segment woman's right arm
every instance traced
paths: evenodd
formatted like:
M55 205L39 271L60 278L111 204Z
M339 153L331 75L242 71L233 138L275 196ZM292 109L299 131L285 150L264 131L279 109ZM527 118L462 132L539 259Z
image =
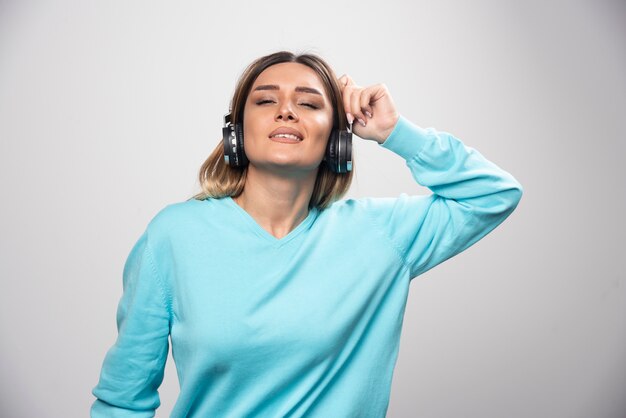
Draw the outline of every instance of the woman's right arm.
M105 357L98 385L91 391L97 398L91 409L91 418L108 417L153 417L160 401L157 389L162 382L169 346L168 339L169 335L171 311L166 290L155 264L147 230L139 239L131 251L124 268L123 277L123 295L118 305L117 318L118 338Z

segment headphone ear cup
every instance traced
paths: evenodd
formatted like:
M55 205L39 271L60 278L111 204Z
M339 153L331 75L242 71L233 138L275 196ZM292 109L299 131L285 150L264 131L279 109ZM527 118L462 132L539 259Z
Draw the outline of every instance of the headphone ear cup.
M341 131L333 128L329 139L324 159L333 173L345 173L352 170L352 133L346 130Z
M345 130L339 132L339 146L338 148L340 152L339 158L339 162L340 172L344 173L352 171L352 132Z
M243 124L237 123L235 127L236 138L238 146L237 145L239 167L246 166L249 162L245 153L244 147L243 128Z
M236 124L223 127L223 135L224 159L227 164L232 167L243 167L249 163L244 151L243 140L243 128L242 124L238 123Z
M323 160L326 162L332 172L336 172L337 162L337 151L338 134L338 130L334 129L331 132L327 145L326 152Z
M235 166L235 161L236 149L237 143L234 128L231 124L222 128L223 134L223 141L224 159L226 164L232 167Z

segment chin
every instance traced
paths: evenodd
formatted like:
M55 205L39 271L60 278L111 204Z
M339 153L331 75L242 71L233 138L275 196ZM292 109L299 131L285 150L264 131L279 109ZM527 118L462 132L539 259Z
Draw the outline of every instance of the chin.
M257 162L253 163L252 161L249 163L260 169L268 169L274 171L297 172L306 172L317 171L321 162L322 161L312 162L304 162L300 161L296 162L285 159L276 159L269 161Z

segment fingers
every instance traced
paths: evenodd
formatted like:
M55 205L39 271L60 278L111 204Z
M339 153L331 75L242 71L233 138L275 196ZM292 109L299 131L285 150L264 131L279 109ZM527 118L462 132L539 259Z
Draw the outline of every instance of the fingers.
M374 140L380 144L382 144L390 134L394 128L398 120L399 116L393 100L385 84L377 84L364 88L359 86L347 75L343 75L338 80L342 95L342 102L349 124L356 120L360 126L356 126L354 131L360 138Z
M348 85L353 85L355 84L351 77L350 78L347 74L343 74L338 80L342 89Z
M373 86L367 88L363 90L360 97L360 101L359 105L365 116L369 118L373 118L373 111L372 104L375 98L374 95L377 91L373 89L377 86Z
M371 86L366 89L355 84L353 80L348 75L344 75L339 78L339 83L342 88L343 104L349 124L355 119L361 126L366 126L367 120L372 118L374 113L372 104L376 100L376 96L381 89L382 85Z
M355 120L363 126L365 126L364 117L360 109L360 92L362 88L356 85L351 77L347 75L343 75L339 80L342 91L343 104L347 119L350 124Z
M354 120L354 117L351 112L351 96L353 89L355 85L354 81L347 74L343 74L338 80L342 91L342 96L345 113L349 124L352 124Z

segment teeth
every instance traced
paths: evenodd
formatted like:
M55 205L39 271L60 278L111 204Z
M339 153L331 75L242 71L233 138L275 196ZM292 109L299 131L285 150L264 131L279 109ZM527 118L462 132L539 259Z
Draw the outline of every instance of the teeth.
M287 138L295 140L300 141L301 139L294 135L290 134L277 134L272 136L275 137Z

